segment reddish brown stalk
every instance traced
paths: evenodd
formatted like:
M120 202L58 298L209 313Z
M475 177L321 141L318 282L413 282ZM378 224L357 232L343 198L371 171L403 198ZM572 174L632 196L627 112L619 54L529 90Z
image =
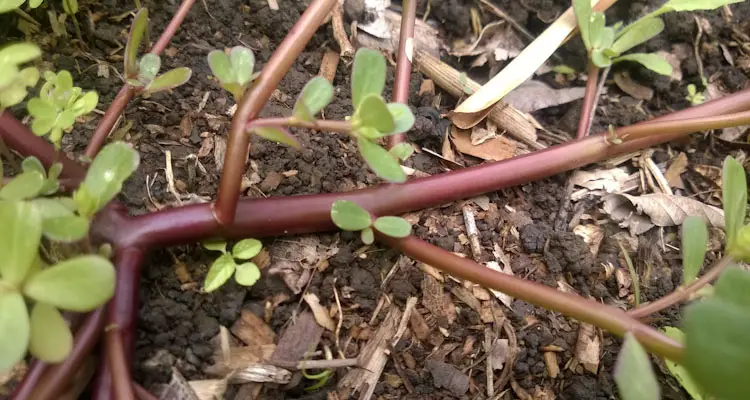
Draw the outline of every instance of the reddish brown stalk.
M133 97L135 92L126 82L108 108L99 123L85 151L85 156L93 159L104 144L115 124L127 105ZM181 5L150 52L158 55L162 53L169 43L179 27L189 12L195 0L183 0Z
M138 383L134 382L131 384L133 385L133 389L137 398L140 400L157 400L157 397L153 395L140 385Z
M246 133L246 123L256 117L283 77L292 65L296 58L310 40L332 8L336 4L336 0L313 0L282 42L278 46L264 67L261 74L242 99L234 116L225 156L224 169L221 176L219 190L214 209L216 219L220 225L229 225L234 218L240 193L241 180L244 171L249 148L249 139Z
M595 113L595 106L597 95L599 69L596 65L589 61L588 68L588 78L585 90L577 132L576 138L580 139L588 135L589 133L591 122Z
M86 357L97 343L103 329L105 318L104 308L100 308L88 315L76 333L71 354L60 364L47 366L46 371L39 377L32 371L25 377L23 382L17 387L12 398L18 400L55 400L63 393L72 378L82 366Z
M130 373L129 369L132 364L135 337L139 294L140 274L144 251L140 249L119 247L116 251L117 285L114 297L107 306L107 332L105 336L106 361L99 364L92 396L94 400L133 398ZM118 397L128 394L132 397Z
M408 104L409 94L410 78L412 66L412 58L414 51L414 35L416 15L417 0L404 0L402 3L402 11L397 61L393 89L393 95L392 100L399 103ZM404 141L404 135L402 134L388 136L387 141L388 149Z
M696 293L702 288L716 279L729 266L733 264L734 260L730 256L726 256L721 259L705 274L687 286L681 286L671 293L652 302L643 305L626 313L633 318L641 319L687 300L692 294Z
M379 240L415 259L437 268L454 276L497 290L514 297L550 310L556 311L580 321L587 322L606 330L618 336L622 336L627 332L632 332L642 345L651 352L678 362L682 359L683 348L680 344L667 336L629 316L620 309L575 295L563 292L547 286L506 274L498 272L423 241L413 235L401 239L378 235Z

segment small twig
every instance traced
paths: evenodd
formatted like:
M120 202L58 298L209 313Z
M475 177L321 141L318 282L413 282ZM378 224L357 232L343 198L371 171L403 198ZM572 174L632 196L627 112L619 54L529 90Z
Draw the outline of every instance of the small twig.
M333 7L332 12L332 17L331 21L332 25L334 38L340 48L340 53L341 57L345 57L350 59L354 56L355 52L354 48L348 38L345 29L343 21L343 5L338 4Z
M671 188L669 183L659 168L656 164L651 157L644 157L644 162L646 167L651 174L654 178L659 187L664 194L673 195L673 192Z
M338 292L336 285L337 278L334 278L332 285L333 290L338 312L339 317L337 323L335 331L335 342L336 348L340 355L343 356L345 352L341 349L340 344L340 332L343 322L343 312Z
M356 358L350 358L348 359L316 360L308 360L296 362L292 361L276 360L267 361L268 364L290 370L322 369L329 369L351 367L359 367L359 360Z
M410 297L407 302L398 327L396 332L391 341L391 347L395 348L398 343L403 335L406 329L411 316L417 303L418 299L417 297Z
M472 253L474 260L479 261L482 255L482 251L481 244L479 240L479 233L476 224L473 210L471 206L466 203L462 208L462 212L466 228L467 235L469 239Z
M165 169L165 173L167 180L170 193L174 196L178 203L178 204L182 205L182 201L181 197L177 191L175 186L171 158L171 151L167 150L165 153L165 162L166 166Z

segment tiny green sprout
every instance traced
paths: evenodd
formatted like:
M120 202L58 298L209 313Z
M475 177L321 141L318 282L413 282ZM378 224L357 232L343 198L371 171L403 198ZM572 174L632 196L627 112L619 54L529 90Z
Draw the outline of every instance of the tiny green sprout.
M338 200L333 203L331 210L331 218L334 224L339 228L346 231L360 231L361 239L365 244L372 244L374 241L374 230L391 237L400 238L410 236L412 228L408 221L402 218L393 216L386 216L373 219L369 212L364 209L354 202L346 200Z
M622 139L618 137L615 131L615 127L614 126L610 124L608 127L608 134L604 138L606 142L615 145L621 144L623 141Z
M355 112L351 119L354 134L356 138L361 156L377 175L386 180L397 183L406 182L406 175L399 162L400 154L393 155L375 142L379 138L406 132L413 126L415 119L413 114L407 105L400 103L385 103L382 97L382 92L385 86L386 72L386 65L384 57L378 51L362 48L355 53L352 76L352 99Z
M702 92L698 92L696 86L693 84L689 84L687 87L688 95L684 98L689 101L693 106L701 104L705 101L705 97Z
M262 249L262 243L256 239L245 239L235 243L231 252L227 252L227 243L224 241L219 241L215 240L203 242L204 248L213 251L217 251L222 253L212 264L205 279L204 286L204 291L207 293L214 291L226 283L229 278L234 275L236 282L244 286L251 286L255 284L260 277L260 270L257 265L249 260L258 255ZM236 260L245 261L239 265Z
M227 53L220 50L214 50L209 53L207 59L212 72L219 81L222 88L226 90L232 94L236 102L240 101L249 84L259 76L259 73L253 73L255 62L255 58L251 49L240 46L235 46Z
M552 67L553 72L565 75L572 76L570 75L575 75L576 71L571 67L567 65L563 64L559 64Z
M125 50L124 69L126 80L131 87L139 89L139 93L145 96L158 92L170 90L185 84L191 77L192 69L185 67L181 67L170 70L160 75L158 73L161 67L161 59L157 54L147 53L139 59L137 57L139 46L148 29L148 9L142 8L136 15L133 21Z
M99 98L95 90L83 93L81 88L73 86L72 75L67 71L63 70L56 74L47 70L44 75L45 83L40 90L39 97L32 98L27 104L27 110L34 119L32 123L32 131L39 136L49 135L50 141L59 149L63 133L71 131L78 117L88 114L97 106Z
M1 48L0 51L0 112L4 109L21 103L26 97L28 93L28 88L35 86L39 79L39 72L37 68L33 67L20 68L21 65L29 62L41 56L41 51L36 45L28 43L14 43Z

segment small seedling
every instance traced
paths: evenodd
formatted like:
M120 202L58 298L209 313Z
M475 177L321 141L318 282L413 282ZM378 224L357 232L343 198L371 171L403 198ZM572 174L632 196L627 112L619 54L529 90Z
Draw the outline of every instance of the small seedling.
M59 149L63 133L71 131L78 117L88 114L96 108L99 99L98 94L94 91L83 93L81 88L73 86L72 74L64 70L56 74L50 71L45 72L44 77L46 82L42 87L38 97L32 98L27 105L28 112L34 118L31 128L36 135L42 136L49 135L49 140Z
M131 87L136 88L141 95L148 96L154 93L173 89L186 83L192 75L192 69L185 67L179 67L158 75L161 65L161 60L159 56L149 52L139 59L137 57L138 49L147 30L148 20L148 9L142 8L136 15L133 21L125 50L124 69L126 80Z
M237 46L229 50L229 54L220 50L212 50L207 57L209 66L216 77L219 81L222 88L230 92L233 96L236 102L240 101L245 91L251 82L255 80L260 73L253 73L255 62L254 54L251 49L241 46Z
M16 43L5 46L0 51L0 112L6 108L19 104L25 99L28 93L28 88L36 85L39 79L39 70L35 67L28 67L21 69L21 65L29 62L41 56L41 50L35 45L28 43Z
M402 238L409 236L412 228L408 221L399 217L390 216L378 217L373 221L371 214L354 202L346 200L338 200L332 204L331 213L331 218L335 225L341 229L347 231L360 231L361 240L368 245L374 243L374 230L391 237Z
M232 248L231 252L227 252L227 242L223 241L209 241L203 242L204 248L214 251L218 251L222 253L212 264L205 279L204 286L204 291L208 293L214 291L226 283L229 278L234 275L236 282L244 286L251 286L255 284L260 277L260 270L257 265L249 260L258 255L262 249L262 244L259 240L253 239L245 239L236 243ZM246 261L238 265L236 260Z
M81 45L84 46L85 44L81 33L80 26L77 20L76 15L79 9L77 0L62 0L63 8L66 15L70 16L73 22L77 37Z
M81 206L76 197L52 196L56 194L61 166L56 163L47 173L37 158L29 157L22 162L22 172L0 189L0 222L4 228L0 232L0 371L5 371L21 360L28 351L42 362L55 363L63 361L71 351L73 341L71 332L59 310L87 312L99 307L112 297L115 287L115 269L106 254L76 254L57 263L41 257L39 251L44 238L49 241L73 245L87 236L93 212L86 214L80 213ZM90 195L89 200L102 206L112 199L110 188L119 189L137 166L137 153L126 144L116 142L106 146L95 159L81 186ZM135 160L135 165L122 166L122 160Z
M705 96L702 92L698 92L696 86L693 84L689 84L687 87L688 95L684 98L689 101L693 106L701 104L705 101Z

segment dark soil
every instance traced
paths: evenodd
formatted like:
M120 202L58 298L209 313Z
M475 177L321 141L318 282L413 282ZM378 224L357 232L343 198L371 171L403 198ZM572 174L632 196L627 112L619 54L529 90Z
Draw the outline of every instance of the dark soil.
M165 178L165 151L170 151L178 191L195 195L190 201L207 201L216 195L219 173L215 153L226 136L231 119L227 112L234 102L212 79L205 59L209 50L244 44L254 49L259 70L306 7L307 1L279 1L280 11L269 10L266 0L209 2L210 13L197 1L163 57L163 69L189 65L194 71L189 83L169 93L132 101L121 125L133 123L127 131L119 131L117 138L135 144L143 163L122 194L131 212L137 214L177 205ZM169 381L174 365L188 380L209 378L204 371L212 364L219 326L232 327L244 308L259 315L279 337L292 319L305 308L279 276L264 271L262 280L249 289L231 282L213 294L202 294L198 290L214 255L196 245L153 251L143 271L134 378L149 389ZM614 234L623 231L612 223L604 224L605 238L596 257L578 234L554 228L568 176L564 175L488 195L491 207L485 211L476 208L484 261L495 260L491 253L497 245L509 256L512 273L557 288L566 281L578 294L623 307L632 307L621 295L614 276L604 277L604 263L626 268ZM518 353L512 368L515 381L531 393L544 387L561 399L609 399L617 397L612 372L620 342L604 333L598 374L583 371L581 367L565 368L574 355L579 323L517 300L505 311L518 338ZM347 136L297 132L304 149L296 150L254 138L247 171L247 196L258 197L347 191L378 183L376 177L364 166ZM383 289L380 285L400 255L378 245L362 251L362 244L354 234L316 234L319 245L338 249L322 272L314 273L306 291L317 294L326 308L335 304L333 286L348 293L340 301L345 314L341 340L367 325L382 295L388 295L401 310L409 296L423 297L424 272L412 263L400 268ZM484 398L486 380L483 362L469 369L482 354L481 340L485 326L479 313L453 297L460 311L455 322L442 320L420 305L416 309L425 317L433 334L424 342L409 334L399 343L395 357L407 368L402 375L390 361L383 375L407 378L409 385L392 385L382 377L374 393L381 398L439 399L456 397L446 389L437 388L425 365L429 355L455 344L458 350L445 353L443 361L471 374L471 389L462 398ZM88 50L82 53L74 43L40 36L37 41L48 45L47 60L58 69L70 69L78 86L99 91L101 110L109 104L122 84L112 69L121 70L121 54L114 43L123 43L127 23L110 18L131 9L133 2L107 0L84 6L98 18L94 30L86 29ZM631 64L626 66L636 81L655 90L654 98L644 103L628 97L611 83L594 120L594 129L630 124L689 105L685 98L687 83L701 84L696 61L691 51L682 65L683 81L670 81ZM729 92L747 87L747 72L726 62L720 44L730 42L733 29L746 30L750 4L733 5L733 22L726 22L720 12L700 13L713 27L700 48L705 75ZM321 28L285 77L262 116L288 115L299 91L317 73L325 46L335 47L330 24ZM679 252L662 253L658 238L644 234L633 260L641 275L648 269L650 280L642 282L643 301L655 299L674 289L680 283ZM471 255L459 203L414 214L416 235L447 250ZM409 139L433 149L439 149L446 122L439 114L452 108L454 100L444 93L441 111L431 107L431 99L416 96L423 76L413 73L410 104L418 119ZM571 4L568 0L494 1L532 33L539 33ZM433 1L431 13L449 39L464 36L471 31L470 12L474 0ZM669 50L678 43L691 45L697 29L692 15L665 15L666 31L642 47L643 51ZM326 119L340 119L352 113L349 95L349 66L340 62L335 80L336 98L325 110ZM573 133L581 102L542 110L534 114L544 125ZM688 157L718 166L728 150L697 138L675 146L673 150L701 149ZM150 10L152 39L158 35L179 5L177 0L143 2ZM607 13L608 21L633 19L656 7L658 2L620 2ZM99 117L84 123L64 140L63 149L70 154L81 154ZM583 51L579 40L573 39L558 53L569 66L581 68ZM261 398L324 398L324 394L301 394L299 387L286 392L266 384ZM557 345L560 375L551 380L546 372L542 348ZM436 158L419 153L410 160L411 166L427 173L438 173L443 169ZM687 398L670 376L661 374L667 398ZM658 326L679 324L678 310L661 313L654 322ZM346 349L347 356L356 356L367 340L355 337ZM600 217L597 201L591 199L579 205L586 213ZM300 240L290 237L264 241L271 251L283 241ZM97 65L111 67L109 79L96 74ZM195 160L201 146L212 142L215 148ZM735 60L742 58L737 46L726 48ZM446 279L445 293L462 285ZM322 342L333 346L334 336L326 331ZM287 297L268 312L266 305L283 296ZM493 21L495 17L483 12L482 23ZM323 390L335 390L335 378ZM420 16L427 2L419 2ZM177 270L185 265L188 276Z

